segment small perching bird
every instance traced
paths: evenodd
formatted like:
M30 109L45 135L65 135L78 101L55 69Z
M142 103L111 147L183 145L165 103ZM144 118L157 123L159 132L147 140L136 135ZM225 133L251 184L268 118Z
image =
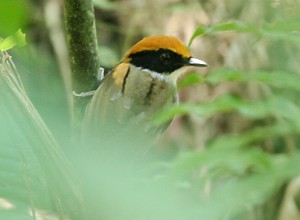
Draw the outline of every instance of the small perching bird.
M125 55L121 61L111 72L106 75L101 84L96 91L87 110L83 125L83 133L101 138L114 138L116 134L125 134L130 129L132 134L141 132L147 132L154 133L160 128L149 127L149 120L161 109L178 101L177 89L176 88L177 79L186 71L186 67L191 66L204 67L208 65L205 62L199 59L193 57L184 44L174 37L161 35L147 37L135 44Z

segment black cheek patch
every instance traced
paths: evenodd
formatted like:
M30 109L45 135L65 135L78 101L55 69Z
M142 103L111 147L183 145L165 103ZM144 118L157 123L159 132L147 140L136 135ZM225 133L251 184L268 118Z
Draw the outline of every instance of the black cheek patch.
M134 65L143 69L147 69L153 71L163 74L169 74L174 71L182 67L186 64L188 59L183 57L180 55L170 50L166 49L160 49L158 50L148 50L135 53L130 55L129 58L131 58L130 63Z

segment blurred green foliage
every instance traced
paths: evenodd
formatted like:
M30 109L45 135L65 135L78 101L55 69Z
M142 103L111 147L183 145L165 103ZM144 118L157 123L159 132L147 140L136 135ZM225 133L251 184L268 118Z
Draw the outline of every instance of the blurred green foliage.
M279 68L274 59L273 67L269 70L262 70L258 69L250 72L225 68L221 68L210 71L206 77L195 74L187 75L179 84L180 88L191 85L204 84L214 87L224 83L236 83L242 86L246 83L252 83L259 89L267 86L268 92L264 94L258 99L250 99L240 94L228 94L222 95L208 102L191 104L185 103L166 109L158 114L154 121L156 123L161 123L169 120L175 116L182 115L196 115L206 119L219 115L231 113L239 115L244 121L248 121L251 125L244 130L232 133L229 131L215 137L205 146L205 150L200 152L194 151L184 151L178 154L176 159L169 166L169 171L177 177L181 175L183 181L188 182L188 186L197 189L200 185L204 191L203 195L209 194L208 199L204 199L199 207L205 207L202 213L205 219L222 219L225 214L225 219L274 219L278 216L280 204L283 205L281 188L292 179L297 178L300 172L299 166L300 162L299 152L300 116L299 100L300 78L299 71L292 72L282 64ZM260 27L240 21L233 21L207 26L201 26L197 28L190 42L199 37L213 36L225 32L231 31L255 36L258 40L267 40L269 44L275 46L281 40L286 47L299 47L299 29L300 25L298 21L291 22L282 20L278 23L266 23ZM281 59L297 62L300 54L298 50L297 56L281 57ZM259 213L258 207L266 207L267 203L272 208L266 213ZM206 185L209 185L209 191L205 192ZM294 194L295 198L300 195ZM269 198L276 198L274 201Z
M102 147L106 149L99 154L85 146L87 152L77 152L77 142L69 140L69 130L61 128L59 123L51 127L52 133L59 132L64 139L60 140L58 145L43 120L50 121L55 117L45 115L41 117L29 100L18 74L9 61L7 54L2 54L2 60L0 64L0 94L3 96L0 103L0 219L38 219L37 216L50 216L63 219L70 215L72 219L159 219L163 220L172 219L203 219L207 220L228 219L232 220L239 219L277 219L282 206L285 186L300 173L299 135L300 131L300 110L299 106L300 72L287 67L290 62L298 62L299 54L299 30L300 23L293 15L259 25L235 20L197 27L190 41L191 45L196 38L214 37L223 33L232 32L238 35L254 35L255 43L263 39L272 49L269 55L272 59L272 68L247 71L225 67L213 68L207 76L196 74L187 75L180 83L180 87L204 84L213 88L228 82L243 87L250 82L259 88L266 87L268 92L254 99L238 93L231 93L218 96L212 100L199 103L184 103L164 110L155 118L154 123L162 123L176 116L194 115L206 120L218 115L236 114L248 124L243 130L234 131L226 130L210 139L203 150L191 149L186 146L176 152L174 157L165 160L154 152L146 154L140 152L133 155L125 154L126 149L142 146L131 146L133 137L129 137L120 145L113 146L113 141L108 145ZM3 38L13 35L24 23L23 5L26 9L26 3L17 1L1 1L0 6L0 20L10 19L9 25L1 26L0 33ZM25 90L38 98L44 86L51 86L50 90L57 90L58 85L52 85L47 77L41 85L35 85L35 81L25 81ZM40 101L43 109L56 109L55 120L68 124L65 115L59 113L63 105ZM95 5L108 11L116 8L115 2L94 0ZM100 51L110 56L113 61L104 64L111 65L117 57L100 47ZM30 67L32 71L40 72L41 68L34 61ZM281 53L282 48L292 48L296 51L289 54ZM49 94L58 100L62 92L53 91ZM8 49L16 44L11 42L1 49ZM14 9L14 13L7 14L8 9ZM9 203L14 207L6 208L5 203ZM19 72L22 79L25 73ZM38 64L44 66L42 61ZM279 66L278 60L282 61Z

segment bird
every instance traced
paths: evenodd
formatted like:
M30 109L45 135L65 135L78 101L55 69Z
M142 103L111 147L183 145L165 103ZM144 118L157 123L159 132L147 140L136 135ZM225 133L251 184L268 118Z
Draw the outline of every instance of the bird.
M154 135L168 127L168 124L157 127L151 124L154 115L166 107L178 103L177 82L178 78L186 71L188 66L203 67L209 66L207 63L192 56L190 52L187 48L180 40L175 37L166 35L156 35L146 37L135 44L127 51L119 63L105 76L100 85L96 90L86 110L83 122L83 136L93 137L102 141L105 139L113 139L117 136L124 135L129 135L136 136L144 133Z

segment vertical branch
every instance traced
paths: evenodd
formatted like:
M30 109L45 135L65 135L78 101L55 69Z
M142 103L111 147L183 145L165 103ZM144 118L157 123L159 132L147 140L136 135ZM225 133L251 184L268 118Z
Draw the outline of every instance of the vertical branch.
M77 93L85 92L93 90L97 88L96 76L100 67L98 53L96 33L94 12L92 0L65 0L65 15L67 38L68 48L70 56L72 75L72 84L73 90ZM84 112L84 110L89 99L81 97L74 97L73 104L73 125L77 128L81 122Z

